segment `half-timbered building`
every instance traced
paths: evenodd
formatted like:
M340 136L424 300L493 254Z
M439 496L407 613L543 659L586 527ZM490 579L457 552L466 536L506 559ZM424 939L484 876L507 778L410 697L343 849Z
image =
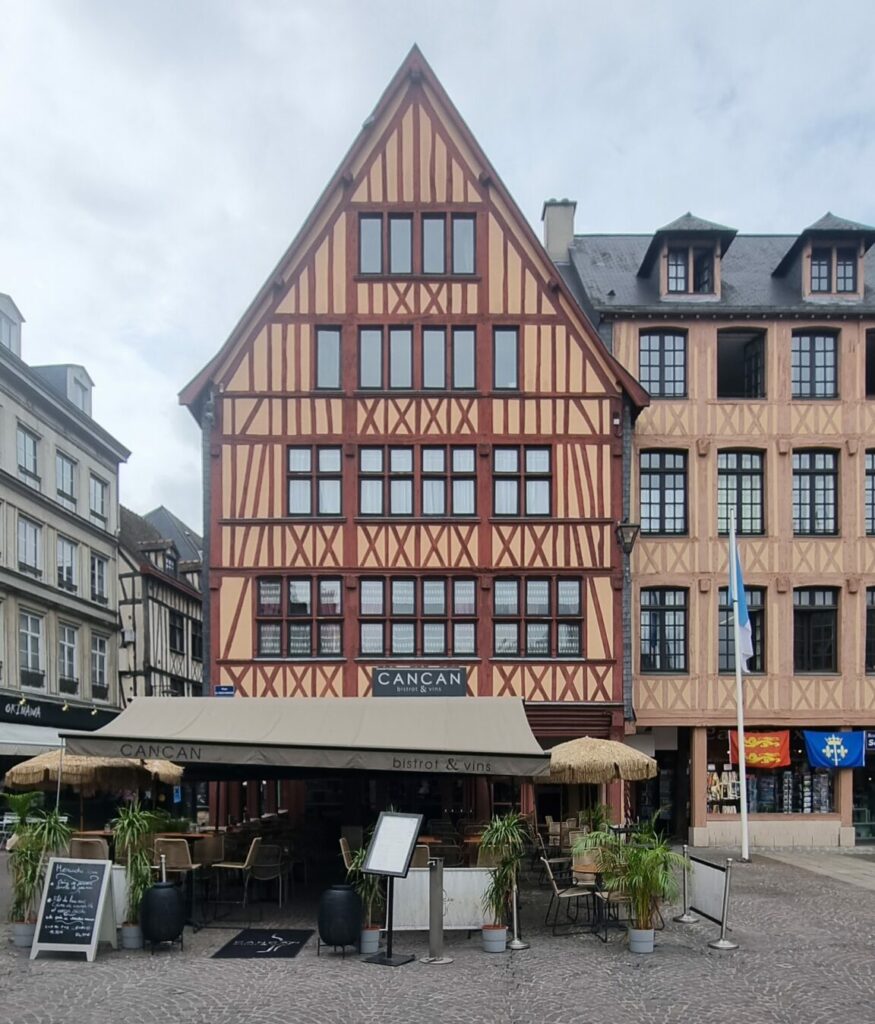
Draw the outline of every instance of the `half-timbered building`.
M736 717L732 608L728 596L728 529L735 514L754 648L743 686L749 732L748 791L753 844L849 844L872 835L875 812L869 769L816 770L806 752L802 731L875 727L875 315L875 229L828 214L796 235L746 235L688 214L650 235L574 235L574 204L550 202L545 244L614 356L645 385L653 401L635 423L628 500L641 532L632 557L632 610L629 635L638 736L660 759L660 780L646 796L698 845L738 843L739 779L728 736Z
M141 516L122 506L119 545L119 611L122 632L119 672L124 702L139 696L198 696L202 694L203 660L200 537L163 507Z
M622 561L615 531L622 507L622 422L648 401L638 383L608 353L419 50L414 49L398 71L294 241L219 352L180 395L203 428L207 498L206 533L209 682L245 698L371 697L379 687L395 693L419 693L460 681L467 698L523 697L535 735L546 739L623 734Z

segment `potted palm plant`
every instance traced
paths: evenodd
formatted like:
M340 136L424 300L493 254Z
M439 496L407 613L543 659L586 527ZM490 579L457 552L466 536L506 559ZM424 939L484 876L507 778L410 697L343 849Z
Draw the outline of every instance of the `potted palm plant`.
M36 924L37 905L44 881L48 857L65 854L72 831L63 820L57 810L35 813L44 796L40 793L27 792L19 794L5 794L7 806L18 819L7 845L12 888L12 900L10 910L13 945L26 948L32 946Z
M374 911L384 905L384 896L380 876L364 873L362 869L367 855L367 848L363 846L353 853L347 876L361 900L365 913L365 919L361 929L360 942L360 953L371 954L378 952L381 926L373 923Z
M145 811L136 800L129 806L119 808L118 814L111 824L115 843L116 856L126 864L127 904L122 925L122 947L128 949L140 949L143 945L143 938L139 920L140 908L144 894L152 883L152 855L148 839L154 828L154 819L152 813Z
M651 953L654 947L654 931L661 903L677 894L677 869L686 870L684 858L671 850L666 840L660 835L655 833L632 835L628 842L609 830L583 835L574 846L574 854L595 848L603 889L608 892L622 893L629 902L629 919L627 930L630 951L638 953Z
M501 816L494 816L483 832L481 838L481 850L493 852L497 864L491 869L490 879L482 900L484 912L490 916L492 923L483 925L482 930L483 949L488 952L504 952L507 944L507 921L515 888L519 864L524 855L529 834L528 822L524 816L516 812L510 812Z
M611 820L611 809L608 805L600 803L596 803L580 811L578 815L578 820L581 827L590 832L602 832L607 830Z

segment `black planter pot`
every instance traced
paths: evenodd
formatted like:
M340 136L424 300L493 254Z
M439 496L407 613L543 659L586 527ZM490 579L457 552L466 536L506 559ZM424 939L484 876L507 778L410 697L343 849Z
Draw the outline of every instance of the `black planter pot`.
M182 893L176 885L170 882L158 882L145 891L140 910L140 921L144 940L154 943L177 941L182 935L185 922L185 911Z
M340 947L358 944L362 919L362 906L360 898L351 885L334 885L323 892L320 901L318 915L318 929L321 942L326 945Z

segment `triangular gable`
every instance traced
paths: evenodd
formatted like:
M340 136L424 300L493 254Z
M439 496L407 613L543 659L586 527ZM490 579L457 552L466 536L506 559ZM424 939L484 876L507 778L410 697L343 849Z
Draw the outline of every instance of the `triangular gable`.
M520 275L520 293L529 304L535 294L536 311L544 315L560 313L570 320L605 383L623 388L639 407L648 404L648 396L635 379L608 353L553 266L527 222L417 47L413 48L387 88L371 116L282 259L219 352L180 393L180 402L196 409L209 382L223 380L240 387L251 374L254 360L272 360L266 341L273 313L328 314L323 281L335 280L331 313L342 315L348 307L342 279L347 257L347 240L339 215L352 206L374 202L423 203L448 201L475 204L488 200L492 203L489 231L504 231L506 272ZM513 308L498 309L499 296L490 295L489 312L513 312Z

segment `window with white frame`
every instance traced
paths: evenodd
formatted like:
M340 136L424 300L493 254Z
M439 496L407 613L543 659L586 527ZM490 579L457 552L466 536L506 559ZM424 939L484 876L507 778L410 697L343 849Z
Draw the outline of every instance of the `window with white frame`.
M98 634L91 634L91 675L92 695L98 698L105 697L108 690L107 658L108 644L107 638Z
M75 626L65 623L58 623L58 643L59 675L61 682L75 682L78 686L78 631Z
M78 545L67 538L59 535L57 539L57 585L61 588L73 592L77 591L78 583Z
M42 574L42 526L26 517L19 515L18 520L18 570L38 576Z
M44 621L42 617L33 613L22 610L19 614L19 665L22 685L42 687L44 682L43 633Z
M56 452L56 487L57 499L62 506L72 511L76 511L76 462L65 454Z
M97 476L91 475L89 483L89 508L92 522L96 522L100 525L105 525L108 517L108 484Z
M40 479L38 469L38 448L39 440L36 434L19 424L17 428L17 462L19 478L35 489L40 490Z
M108 563L107 559L92 552L90 560L91 592L91 599L105 605L108 601L107 579L108 569Z

